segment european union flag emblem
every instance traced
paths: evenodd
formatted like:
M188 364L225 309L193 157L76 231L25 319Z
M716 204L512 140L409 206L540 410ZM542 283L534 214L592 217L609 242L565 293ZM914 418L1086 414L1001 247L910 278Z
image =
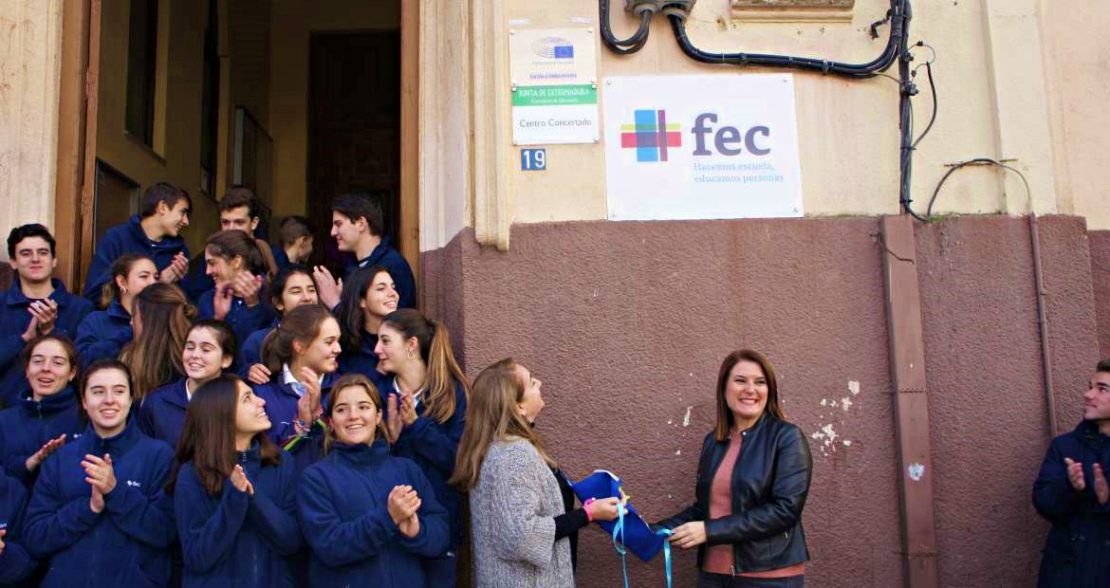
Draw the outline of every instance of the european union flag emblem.
M574 57L574 47L571 45L564 46L554 46L554 57L557 59L570 59Z

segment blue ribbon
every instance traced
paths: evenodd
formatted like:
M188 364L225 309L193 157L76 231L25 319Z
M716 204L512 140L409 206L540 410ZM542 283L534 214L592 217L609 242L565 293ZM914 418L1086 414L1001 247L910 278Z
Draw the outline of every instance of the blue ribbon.
M663 549L665 562L665 571L668 588L672 588L672 556L670 542L666 539L672 535L673 535L673 530L664 528L656 532L656 534L664 537Z
M624 523L624 503L618 505L618 520L612 531L612 539L614 548L621 556L625 588L629 588L629 581L627 567L627 550L623 545Z

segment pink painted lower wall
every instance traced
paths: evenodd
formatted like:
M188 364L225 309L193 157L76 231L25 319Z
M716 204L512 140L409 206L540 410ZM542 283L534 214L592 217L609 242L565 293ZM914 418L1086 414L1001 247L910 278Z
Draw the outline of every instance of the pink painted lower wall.
M1101 356L1105 358L1110 358L1110 231L1091 231L1089 235L1092 264L1092 275L1096 300L1095 313L1096 314Z
M653 520L670 515L691 502L698 450L713 421L713 388L720 359L730 351L745 346L766 351L777 369L788 418L809 433L815 463L812 489L803 519L813 559L807 568L807 582L813 586L890 588L902 584L898 485L878 219L875 218L632 223L591 222L514 226L510 252L481 248L467 230L443 249L425 254L425 307L431 315L446 318L470 376L502 357L513 356L542 380L547 408L537 426L565 471L578 477L601 467L622 475L637 507ZM1031 484L1048 439L1029 231L1025 219L971 216L918 227L918 267L923 301L935 471L939 566L943 586L1032 585L1046 527L1029 505ZM1061 424L1074 427L1077 396L1098 355L1090 256L1081 220L1054 217L1041 220L1054 370ZM620 561L603 534L592 528L582 532L579 549L579 588L622 586ZM629 563L633 587L664 587L661 560ZM694 587L696 572L693 552L677 555L675 586Z

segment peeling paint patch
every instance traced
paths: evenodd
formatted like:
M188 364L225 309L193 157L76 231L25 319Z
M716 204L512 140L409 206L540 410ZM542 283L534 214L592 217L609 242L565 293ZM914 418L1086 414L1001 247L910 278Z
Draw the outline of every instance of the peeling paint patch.
M860 384L858 381L850 380L848 382L848 389L850 393L854 396L860 394Z
M820 403L821 406L827 406L828 404L828 400L824 398L823 398Z
M914 463L907 466L907 473L911 480L918 482L924 477L925 471L925 465L918 463Z
M681 455L681 450L677 450L675 454L676 455Z
M853 403L849 397L844 397L840 402L842 408L846 413L853 404Z
M850 440L846 440L842 441L842 443L844 446L849 447L852 445L852 441Z
M683 420L683 426L687 428L690 424L691 418L692 406L688 406Z

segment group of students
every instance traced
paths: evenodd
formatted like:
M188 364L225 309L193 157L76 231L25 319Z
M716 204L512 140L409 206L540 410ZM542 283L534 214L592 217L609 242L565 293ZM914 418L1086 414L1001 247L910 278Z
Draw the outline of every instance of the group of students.
M8 238L9 257L17 275L0 308L0 403L0 576L0 585L86 586L313 586L455 587L465 494L469 495L475 572L479 587L574 587L575 535L592 521L615 521L625 509L616 496L575 505L573 489L532 425L545 405L539 380L509 358L482 370L472 386L454 358L446 326L414 310L415 284L408 265L382 234L381 208L369 194L354 192L334 201L332 237L356 258L342 279L302 264L311 250L311 231L283 231L282 247L271 248L252 234L258 220L250 191L234 188L221 202L222 229L207 240L200 274L179 234L189 218L189 195L165 183L145 192L142 214L108 231L96 252L84 297L71 294L53 277L54 239L41 224L17 227ZM739 576L765 585L800 586L807 554L800 520L813 464L803 435L782 417L772 368L763 355L746 350L727 357L717 385L718 427L705 440L695 505L663 523L676 546L704 550L706 583Z

